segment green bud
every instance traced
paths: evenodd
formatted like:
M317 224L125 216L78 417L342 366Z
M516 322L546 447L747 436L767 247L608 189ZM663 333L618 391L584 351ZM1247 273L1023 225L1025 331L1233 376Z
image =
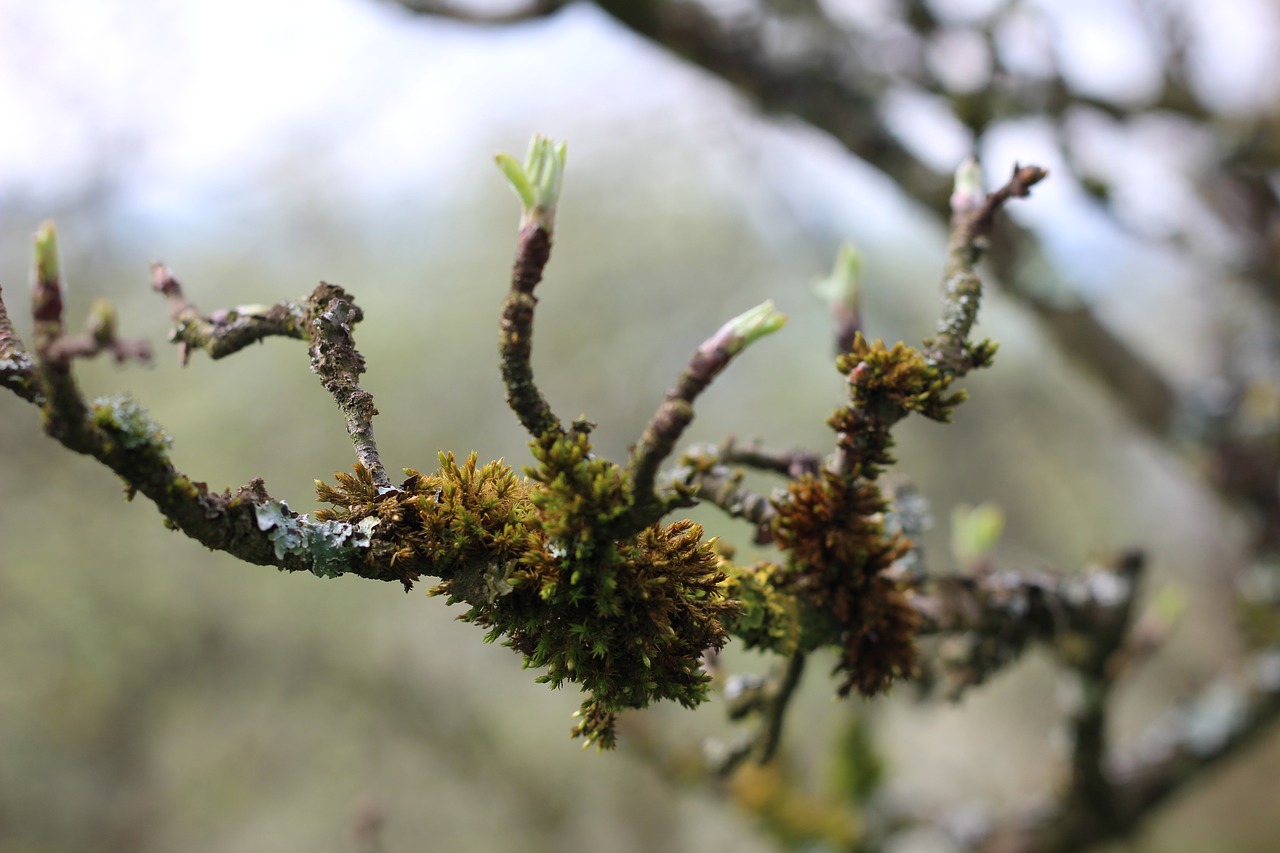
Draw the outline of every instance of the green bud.
M46 220L39 228L35 235L35 272L37 283L55 283L59 280L60 272L56 230L56 226L52 220Z
M88 322L89 331L97 344L104 347L116 339L117 313L113 304L106 299L97 299L91 306Z
M950 199L950 205L953 215L961 215L976 209L985 200L984 178L981 166L975 158L969 157L962 162L955 172L953 193Z
M833 306L839 306L855 312L859 309L860 297L860 283L862 268L862 258L856 248L849 244L843 244L839 250L831 274L815 283L814 290L820 296L826 299Z
M767 301L747 311L730 321L725 327L732 331L727 347L731 354L735 354L757 340L782 328L787 319L786 315L778 312L772 300Z
M960 566L969 566L985 558L1000 540L1005 521L1003 510L995 504L985 503L974 507L962 504L954 508L951 519L951 545L952 555Z
M549 232L553 230L556 207L562 187L566 156L566 143L557 144L535 133L523 164L510 155L503 153L496 155L497 165L507 178L522 207L521 229L529 226L540 227Z

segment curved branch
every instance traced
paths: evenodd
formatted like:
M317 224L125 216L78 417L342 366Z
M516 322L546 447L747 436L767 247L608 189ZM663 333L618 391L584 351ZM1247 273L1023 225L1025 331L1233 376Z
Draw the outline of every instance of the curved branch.
M204 315L184 294L180 284L168 267L158 262L152 264L152 287L168 301L170 317L176 322L169 339L179 345L181 364L187 364L192 349L205 350L213 360L226 357L268 337L278 336L310 341L311 368L340 407L359 462L370 474L376 487L391 488L374 439L372 419L378 413L371 394L360 387L357 380L365 370L365 360L354 344L351 328L364 317L351 296L339 286L321 282L304 301L281 302L273 306L245 306Z
M632 455L628 470L632 479L634 500L638 506L645 507L654 503L654 484L659 466L672 452L678 439L694 418L693 402L747 345L781 328L787 318L775 310L772 301L767 301L724 324L718 331L699 346L647 425Z
M508 403L524 427L535 439L545 435L563 434L564 428L548 402L534 382L531 358L534 313L537 301L532 291L540 281L551 250L551 232L541 225L530 225L521 229L510 291L503 304L500 331L500 350L502 378L506 386Z
M446 0L396 0L397 4L414 13L434 16L471 24L488 25L498 25L518 23L550 16L566 5L569 0L535 0L520 8L505 12L481 11L464 7Z
M168 304L170 318L176 323L170 334L169 341L178 345L180 364L187 365L192 350L203 350L214 360L228 356L268 337L277 336L307 340L304 312L296 302L284 302L271 306L245 306L204 315L185 295L179 282L168 267L160 262L152 262L152 288L164 296Z

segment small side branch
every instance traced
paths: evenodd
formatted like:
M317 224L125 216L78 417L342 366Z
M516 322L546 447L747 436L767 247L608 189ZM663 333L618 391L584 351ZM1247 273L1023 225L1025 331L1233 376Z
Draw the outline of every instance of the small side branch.
M744 445L740 445L730 437L715 451L720 463L727 465L737 465L761 471L779 474L792 479L807 474L817 474L821 467L823 461L819 454L796 449L781 451L767 449L754 442Z
M632 455L629 467L637 507L655 504L654 487L659 465L673 452L676 442L694 418L693 402L747 345L781 328L787 318L777 311L771 301L766 301L724 324L720 329L697 348L646 427Z
M730 719L740 719L756 713L761 717L759 727L754 735L738 743L721 758L714 769L716 774L722 777L727 776L749 757L759 764L768 763L776 754L781 741L787 708L801 681L807 659L803 652L796 652L787 658L785 665L763 678L757 676L736 678L726 690Z
M772 542L772 522L777 510L768 496L743 487L743 467L782 475L792 479L807 474L816 474L822 464L821 456L807 451L772 451L755 444L740 446L730 437L718 447L708 446L694 448L682 455L679 467L672 477L674 488L690 492L697 499L714 504L731 517L745 519L756 527L755 543L763 545Z
M312 368L340 408L359 463L370 473L376 486L389 489L390 485L374 439L372 419L378 413L371 394L360 387L357 379L366 370L364 358L355 346L351 328L364 317L352 297L339 286L323 282L303 301L282 302L272 306L246 306L205 315L186 296L171 270L161 263L152 263L152 287L166 298L174 325L169 339L179 345L181 363L186 364L193 349L205 350L213 360L228 356L268 337L286 337L308 341Z
M982 283L976 271L976 265L985 250L997 214L1009 199L1028 197L1031 188L1047 176L1047 171L1037 166L1014 166L1012 175L1006 184L993 192L982 195L982 174L976 163L970 160L958 170L954 192L951 201L952 211L951 232L944 269L943 292L944 308L936 337L927 343L925 353L930 362L949 375L960 376L988 362L991 353L988 347L970 345L969 336L977 318L982 295Z
M563 432L563 426L534 381L531 359L534 313L537 301L532 291L540 281L551 250L551 234L546 228L536 225L523 228L520 233L516 258L513 270L511 289L503 305L500 330L500 353L502 378L506 386L508 403L526 430L535 437Z
M523 164L507 154L499 154L495 159L521 204L521 220L510 291L503 305L500 332L501 373L507 389L508 403L526 430L536 439L564 434L563 426L534 382L531 360L533 320L537 299L532 293L541 280L550 255L556 210L562 186L567 147L535 134Z
M1112 784L1105 767L1108 739L1108 720L1113 688L1122 669L1118 662L1130 629L1144 561L1140 553L1125 555L1110 574L1115 586L1109 605L1096 613L1089 632L1077 634L1072 644L1058 644L1059 657L1073 669L1077 680L1078 696L1069 721L1072 741L1071 776L1061 802L1060 830L1067 835L1086 838L1118 829L1120 814Z
M348 433L352 440L358 461L369 473L374 484L380 488L391 488L375 442L372 419L378 413L371 394L359 386L358 378L365 370L365 360L355 346L351 327L364 316L349 294L336 285L321 283L309 297L308 305L311 366L343 412Z
M920 636L945 635L958 641L945 649L942 666L950 682L947 693L954 696L979 684L1016 659L1036 641L1062 648L1071 645L1068 638L1101 636L1104 627L1127 624L1135 588L1144 561L1140 551L1122 555L1114 567L1100 567L1076 577L1060 577L1038 572L993 571L969 576L956 575L924 579L911 604L922 618Z
M178 345L180 362L187 365L192 350L204 350L212 360L226 357L266 338L276 336L307 340L304 311L297 303L285 302L271 306L255 305L203 314L184 294L180 284L168 267L156 261L152 266L152 287L167 299L170 318L176 323L170 334L170 341Z

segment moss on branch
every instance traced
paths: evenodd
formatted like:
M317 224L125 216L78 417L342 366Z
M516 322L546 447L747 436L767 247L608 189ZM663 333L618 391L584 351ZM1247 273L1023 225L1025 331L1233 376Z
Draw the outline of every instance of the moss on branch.
M74 379L74 361L104 352L141 356L144 350L117 338L114 311L98 310L87 337L67 336L62 326L62 291L54 230L47 224L37 236L33 295L34 345L29 356L0 304L0 374L5 386L42 407L46 431L69 448L102 461L123 479L128 491L152 498L168 524L243 561L328 577L344 575L398 582L408 589L423 578L439 579L430 591L467 608L462 617L513 649L553 688L575 684L586 694L573 733L602 748L614 746L618 713L668 699L691 708L706 699L711 679L702 662L733 636L791 661L757 709L765 723L748 752L765 761L777 750L783 716L809 651L836 649L841 692L879 693L917 668L915 637L923 622L911 577L895 568L911 544L886 524L887 505L876 480L891 460L891 427L913 412L943 422L963 399L952 380L990 361L993 346L968 342L981 289L960 293L950 282L973 279L980 243L1000 205L1043 175L1019 169L1008 186L956 212L940 335L921 349L868 341L857 329L843 327L837 367L847 378L849 397L829 421L838 436L830 460L811 452L770 453L727 443L713 453L685 455L679 477L660 491L656 474L694 416L694 401L747 345L779 328L786 319L767 302L731 320L695 349L622 466L595 454L586 420L563 424L534 383L531 360L536 288L549 261L565 148L537 138L524 165L507 156L499 162L523 204L516 256L501 319L500 358L510 406L531 437L532 464L521 474L505 463L442 453L433 473L410 470L397 486L387 476L373 436L374 401L357 383L367 366L352 337L363 312L343 288L322 282L305 300L202 314L185 295L169 268L154 264L151 284L167 300L183 360L197 348L218 359L269 335L306 339L312 368L344 416L356 458L353 472L315 486L325 509L303 516L269 495L261 480L219 495L175 468L168 458L169 436L128 396L87 401ZM664 521L666 515L705 496L733 515L751 519L760 541L778 545L783 558L740 567L691 520ZM730 464L745 464L787 477L787 487L771 499L744 491Z

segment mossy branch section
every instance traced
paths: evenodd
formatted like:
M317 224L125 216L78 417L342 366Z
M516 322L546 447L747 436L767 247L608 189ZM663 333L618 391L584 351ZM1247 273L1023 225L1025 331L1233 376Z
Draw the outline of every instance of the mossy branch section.
M811 472L798 465L784 495L771 501L773 512L751 512L756 524L768 523L767 538L786 552L784 564L764 563L748 569L730 568L732 593L744 603L730 630L750 644L785 655L835 646L839 651L840 694L874 695L918 671L915 637L923 621L913 605L914 578L894 566L911 550L909 539L886 528L887 504L876 482L884 468L893 462L891 428L913 411L940 422L947 420L964 395L948 391L952 377L929 363L920 351L900 343L890 348L881 341L869 342L857 332L851 350L837 357L837 368L846 375L850 391L848 403L835 412L828 422L837 434L837 450L829 467ZM722 466L713 460L705 476L692 476L706 490L718 482L733 495L734 480L716 480ZM739 495L744 507L756 504ZM686 465L698 462L686 456Z
M726 643L725 623L738 607L724 596L720 560L692 521L651 526L614 538L631 506L624 470L591 454L585 427L532 444L538 464L524 480L499 461L479 466L474 455L459 465L451 454L441 454L439 471L427 476L413 471L398 491L379 493L365 472L339 476L337 487L319 485L319 497L334 508L316 514L319 520L359 526L376 519L368 560L400 567L406 585L422 573L444 579L432 592L469 606L462 619L488 628L487 641L500 639L525 657L526 666L546 670L539 680L558 688L566 683L578 684L588 695L573 733L604 749L614 746L617 713L669 698L691 708L705 699L709 680L699 665L703 651ZM399 546L391 553L379 552L390 541Z
M750 493L744 493L716 455L685 456L682 477L687 486L768 530L757 538L771 540L786 552L783 564L764 563L748 568L729 567L731 589L744 605L729 629L752 645L783 654L805 653L828 645L839 649L840 693L876 694L888 689L895 680L916 674L919 654L914 640L925 621L915 604L915 577L897 564L910 552L910 540L886 526L888 506L876 482L886 466L893 464L891 429L912 412L945 423L965 396L950 387L956 378L991 362L996 347L989 342L968 342L980 306L981 282L974 270L997 212L1009 198L1022 197L1047 173L1036 167L1016 167L1008 184L987 196L974 195L959 183L943 289L943 308L938 335L918 349L899 343L891 347L856 331L835 363L850 388L848 401L827 421L837 434L836 451L823 471L785 470L790 479L785 495L772 500L772 512L763 511ZM780 459L766 459L764 467L783 473Z
M885 525L887 507L875 480L891 460L891 426L912 412L945 421L963 396L948 389L955 376L990 360L991 346L967 344L977 300L947 297L941 334L923 350L856 337L836 362L850 385L849 401L829 421L838 434L837 453L825 467L814 454L721 454L790 477L785 494L741 512L784 552L784 561L737 567L689 520L662 525L659 519L691 494L677 483L671 500L656 497L655 471L692 417L692 402L744 346L779 327L784 319L767 303L728 323L697 350L659 409L626 468L594 455L585 420L564 427L534 383L530 362L535 290L549 257L552 233L542 224L524 223L502 318L500 350L509 403L532 437L533 464L522 477L501 461L479 465L474 454L461 464L449 453L431 475L411 471L400 486L389 485L372 438L373 400L356 382L366 367L350 335L362 314L342 288L322 283L306 301L203 316L186 300L171 273L157 264L152 283L168 298L183 351L201 347L217 357L273 334L310 340L312 367L343 410L358 455L354 473L337 475L335 486L316 483L319 499L330 506L309 519L270 497L260 480L234 493L215 494L172 467L167 437L136 402L126 397L86 402L73 378L73 360L88 354L62 345L62 294L51 225L37 238L33 367L19 365L25 351L7 323L0 323L0 350L13 364L9 388L34 380L47 432L69 448L96 457L157 505L169 525L247 562L335 577L346 573L411 586L424 576L441 580L432 591L469 608L463 616L517 651L553 688L576 683L586 695L573 733L604 749L614 745L617 714L666 699L692 707L705 699L710 681L701 664L705 651L721 649L731 634L791 660L753 754L766 759L777 746L782 716L807 653L828 646L839 650L840 693L875 694L916 670L915 637L923 624L909 573L894 570L910 543ZM1018 170L1012 183L956 221L958 276L970 273L991 217L1005 199L1023 194L1039 173ZM702 472L712 477L725 466L713 458ZM94 340L115 339L112 319Z

